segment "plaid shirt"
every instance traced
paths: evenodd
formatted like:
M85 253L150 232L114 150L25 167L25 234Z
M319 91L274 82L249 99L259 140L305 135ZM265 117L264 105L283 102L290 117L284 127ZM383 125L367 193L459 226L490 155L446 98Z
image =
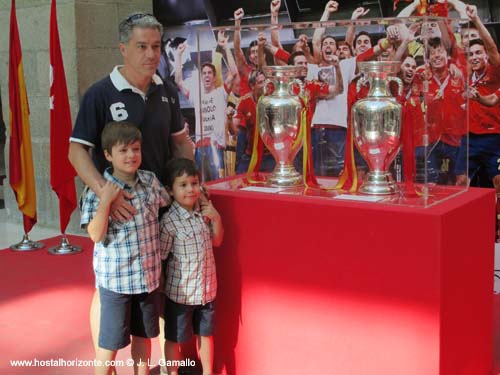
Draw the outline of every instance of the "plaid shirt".
M96 285L117 293L126 294L136 294L151 292L159 287L161 268L161 260L159 244L159 227L158 214L159 208L168 205L169 197L165 189L153 173L148 171L138 170L136 183L132 186L127 185L110 174L109 169L104 172L104 179L111 181L134 196L130 202L138 212L130 221L123 223L113 220L110 216L107 232L103 240L94 246L93 266L96 278ZM84 228L94 217L100 200L93 191L87 188L81 205L81 224Z
M160 240L163 257L168 255L166 271L165 293L174 302L187 305L203 305L214 300L216 296L217 284L215 260L213 254L211 231L209 226L198 211L189 212L174 201L169 210L162 218L160 224Z

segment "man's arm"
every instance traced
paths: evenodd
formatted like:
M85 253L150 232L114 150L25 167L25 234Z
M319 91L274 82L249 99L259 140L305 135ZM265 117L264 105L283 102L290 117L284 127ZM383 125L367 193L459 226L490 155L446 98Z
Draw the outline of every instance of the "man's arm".
M343 79L339 63L339 60L337 56L333 56L334 59L333 62L334 67L335 71L335 85L329 87L329 93L330 97L333 97L342 93L344 89L343 83Z
M500 89L493 93L488 95L483 96L479 94L478 90L474 87L469 87L465 94L469 99L474 100L485 106L490 107L496 106L496 105L500 103L500 98L496 95L500 95Z
M80 178L91 190L97 194L105 184L105 179L98 171L90 155L89 151L90 147L80 143L70 141L68 158Z
M490 107L496 106L500 101L499 97L494 93L492 93L492 94L484 96L478 95L477 99L480 104Z
M500 55L496 46L495 42L487 29L479 17L477 11L477 7L473 5L467 5L466 8L467 15L478 31L480 37L484 43L485 50L489 57L489 62L494 66L500 65Z
M182 68L182 56L185 50L187 41L186 41L178 45L177 50L177 54L175 62L175 72L174 79L177 86L181 92L185 97L189 99L190 95L190 91L185 84L183 79Z
M225 31L219 31L217 38L218 45L224 52L226 57L229 70L224 83L226 88L226 92L230 93L235 84L235 79L238 75L238 69L233 55L229 43L229 36L226 36Z
M321 40L325 34L326 28L324 27L319 27L314 30L312 41L314 57L316 61L321 61ZM330 0L326 5L323 13L321 19L320 17L320 22L324 22L328 21L331 14L337 11L338 7L338 3L334 0Z
M258 68L262 70L262 67L267 65L266 60L265 48L268 46L266 36L264 32L259 32L258 37ZM273 46L269 46L269 48L272 48L277 50L277 48Z
M414 40L414 36L406 25L402 24L396 24L388 27L387 30L387 40L396 47L396 51L393 57L393 61L401 61L405 55L407 51L409 43Z
M345 42L348 44L354 49L355 30L355 26L351 24L351 25L348 26L345 36ZM353 12L351 18L354 21L365 15L369 12L369 9L366 9L362 7L357 7Z
M271 44L276 47L281 49L283 48L281 44L280 39L278 28L279 20L278 21L279 12L281 5L281 0L274 0L270 2L271 20L271 24L275 26L271 28Z
M456 10L460 18L465 19L469 18L467 17L466 4L463 2L459 0L447 0L447 2L452 8Z
M238 8L234 13L235 24L234 39L233 43L234 45L234 52L237 66L240 76L245 76L246 59L244 55L243 51L241 47L241 30L240 32L241 25L241 21L244 15L244 11L243 8Z
M190 139L189 136L185 130L181 130L183 131L171 135L171 149L172 153L175 158L185 158L189 159L194 160L194 149L193 144Z

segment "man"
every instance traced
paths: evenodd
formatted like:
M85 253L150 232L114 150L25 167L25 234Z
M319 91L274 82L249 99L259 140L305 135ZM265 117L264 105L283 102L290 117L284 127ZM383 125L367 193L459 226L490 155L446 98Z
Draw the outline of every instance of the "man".
M353 55L351 48L351 46L344 40L338 42L337 47L336 55L338 56L339 60L342 60L347 58L351 58Z
M372 47L372 41L370 36L369 33L368 33L364 31L360 31L356 36L354 40L354 46L353 44L354 52L356 56L361 54L366 51Z
M339 64L344 90L336 96L318 101L312 121L312 147L315 171L316 175L323 175L338 176L343 168L348 114L347 94L349 83L355 78L357 62L370 59L389 47L390 43L385 39L374 47L365 49L355 57L343 59ZM313 49L314 55L319 64L309 64L307 79L328 82L329 85L335 84L334 64L337 47L336 39L329 35L325 35L325 27L317 27L313 35ZM320 21L324 22L329 20L331 14L337 10L339 4L335 1L329 0L326 5Z
M366 9L362 7L358 7L352 12L351 20L356 22L351 23L347 28L345 36L345 41L354 51L357 39L355 35L355 29L356 29L355 25L359 25L361 23L358 20L369 13L369 9ZM371 38L367 32L361 32L357 35L361 35L363 34L367 36L370 42L369 49L371 46ZM370 24L369 20L366 24ZM356 54L356 52L353 53Z
M134 13L119 24L119 46L124 65L115 67L110 75L89 88L82 101L70 142L69 159L79 176L87 186L100 196L105 183L102 173L107 165L103 153L100 137L105 124L111 121L128 121L140 128L143 136L143 154L141 168L154 172L161 182L165 183L165 165L172 155L193 158L193 151L182 123L178 99L175 87L163 82L155 73L160 60L162 26L153 16L142 13ZM125 222L137 212L127 200L134 198L122 191L111 207L111 216L116 220ZM99 329L99 295L95 293L91 308L91 324L94 342L96 342ZM147 366L139 370L144 372Z
M235 26L234 39L234 44L235 58L238 70L240 82L237 94L242 96L251 91L248 84L249 75L252 70L258 69L258 45L257 40L252 41L249 46L248 53L248 61L243 52L241 45L241 34L240 32L241 24L244 14L243 8L239 8L234 13Z
M467 5L467 14L478 31L481 38L470 41L469 46L469 63L472 70L469 83L470 90L469 95L470 99L469 104L469 159L468 170L470 179L481 169L486 172L489 186L493 185L500 195L499 161L500 157L500 110L498 106L490 107L483 105L479 99L480 96L484 97L495 93L500 86L500 55L492 38L478 16L476 6ZM468 184L466 173L466 163L457 165L457 183L464 185ZM467 153L466 136L461 142L460 153L464 158Z
M318 101L312 120L312 133L311 137L314 171L316 175L327 175L338 176L343 167L344 153L347 123L347 89L332 98ZM336 58L337 44L335 39L329 35L325 35L325 28L316 28L313 35L313 52L318 64L309 64L307 79L325 82L330 85L335 84L334 63ZM344 88L348 87L350 81L354 78L356 69L356 62L355 58L340 60L339 64ZM329 20L330 16L338 10L338 3L334 1L328 1L320 21L324 22Z
M466 185L476 175L485 175L486 181L479 181L480 186L494 187L497 194L497 242L500 237L500 144L500 106L489 107L482 104L480 97L490 96L496 92L500 86L500 54L493 39L479 17L475 6L467 4L466 9L467 15L476 29L481 39L469 40L469 61L472 72L468 86L473 89L468 93L470 99L469 104L469 146L467 150L467 136L462 139L459 154L464 160L468 152L468 166L465 162L456 166L457 184ZM466 174L467 166L469 179Z
M297 72L297 78L301 80L304 84L303 96L306 98L305 102L307 106L308 121L310 125L315 110L318 99L323 99L332 98L342 93L344 89L342 76L339 63L340 63L339 58L335 56L333 63L335 74L335 84L330 84L316 80L306 80L308 73L308 61L306 55L301 51L296 51L289 57L288 64L299 68ZM300 171L303 167L303 150L301 149L294 161L295 167ZM312 154L308 154L309 168L313 165L311 160ZM311 134L307 134L307 139L310 140Z
M225 124L228 96L232 89L234 78L237 74L237 69L233 56L229 47L228 38L223 31L219 31L217 38L218 46L224 51L230 68L223 86L216 87L216 78L217 72L215 66L208 62L203 63L201 72L202 84L201 102L199 96L199 91L197 87L188 87L182 77L182 69L180 64L185 47L184 43L177 48L178 54L176 61L175 80L178 87L185 97L191 101L195 109L196 121L196 148L195 159L202 173L203 181L210 181L224 176L224 152L226 145L226 129Z
M281 29L278 18L281 5L281 0L272 0L270 4L271 21L271 25L277 25L271 28L271 44L278 49L274 52L270 51L274 57L275 65L287 65L290 54L286 51L284 49L280 41L279 30ZM308 36L305 34L300 34L297 40L292 47L292 52L302 51L306 57L308 62L315 63L314 58L311 53L308 41Z
M450 57L440 38L433 38L428 41L428 59L430 70L427 85L428 89L424 96L426 105L427 133L427 151L428 157L427 178L428 182L437 182L441 184L455 184L456 178L454 173L461 137L465 134L466 124L466 114L463 108L464 101L462 96L465 84L463 74L452 74L450 67ZM417 154L417 164L419 158Z
M264 88L265 77L262 71L256 70L250 72L248 83L250 92L245 95L241 98L232 121L233 127L233 131L237 133L236 157L238 161L235 169L238 174L247 172L252 155L253 147L253 137L256 124L256 107L259 97L263 94ZM275 166L274 159L268 150L264 150L260 171L269 172L273 170Z

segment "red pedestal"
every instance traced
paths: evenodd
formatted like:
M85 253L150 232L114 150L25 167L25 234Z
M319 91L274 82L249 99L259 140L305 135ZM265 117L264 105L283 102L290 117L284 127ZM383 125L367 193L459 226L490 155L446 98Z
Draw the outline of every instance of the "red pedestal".
M239 375L313 374L356 375L487 375L492 366L492 323L495 196L492 190L471 189L457 197L427 209L284 195L211 189L212 200L222 216L226 231L223 246L215 250L219 283L217 313L215 372Z

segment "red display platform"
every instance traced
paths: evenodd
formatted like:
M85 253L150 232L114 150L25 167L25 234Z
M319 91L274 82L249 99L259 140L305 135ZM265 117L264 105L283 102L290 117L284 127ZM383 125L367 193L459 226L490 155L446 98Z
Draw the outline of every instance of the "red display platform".
M222 215L225 231L224 244L215 250L219 283L217 313L215 372L236 375L316 374L357 375L488 375L492 364L492 327L494 232L494 191L476 188L429 208L402 207L377 203L346 202L332 199L225 190L211 187L212 201Z

